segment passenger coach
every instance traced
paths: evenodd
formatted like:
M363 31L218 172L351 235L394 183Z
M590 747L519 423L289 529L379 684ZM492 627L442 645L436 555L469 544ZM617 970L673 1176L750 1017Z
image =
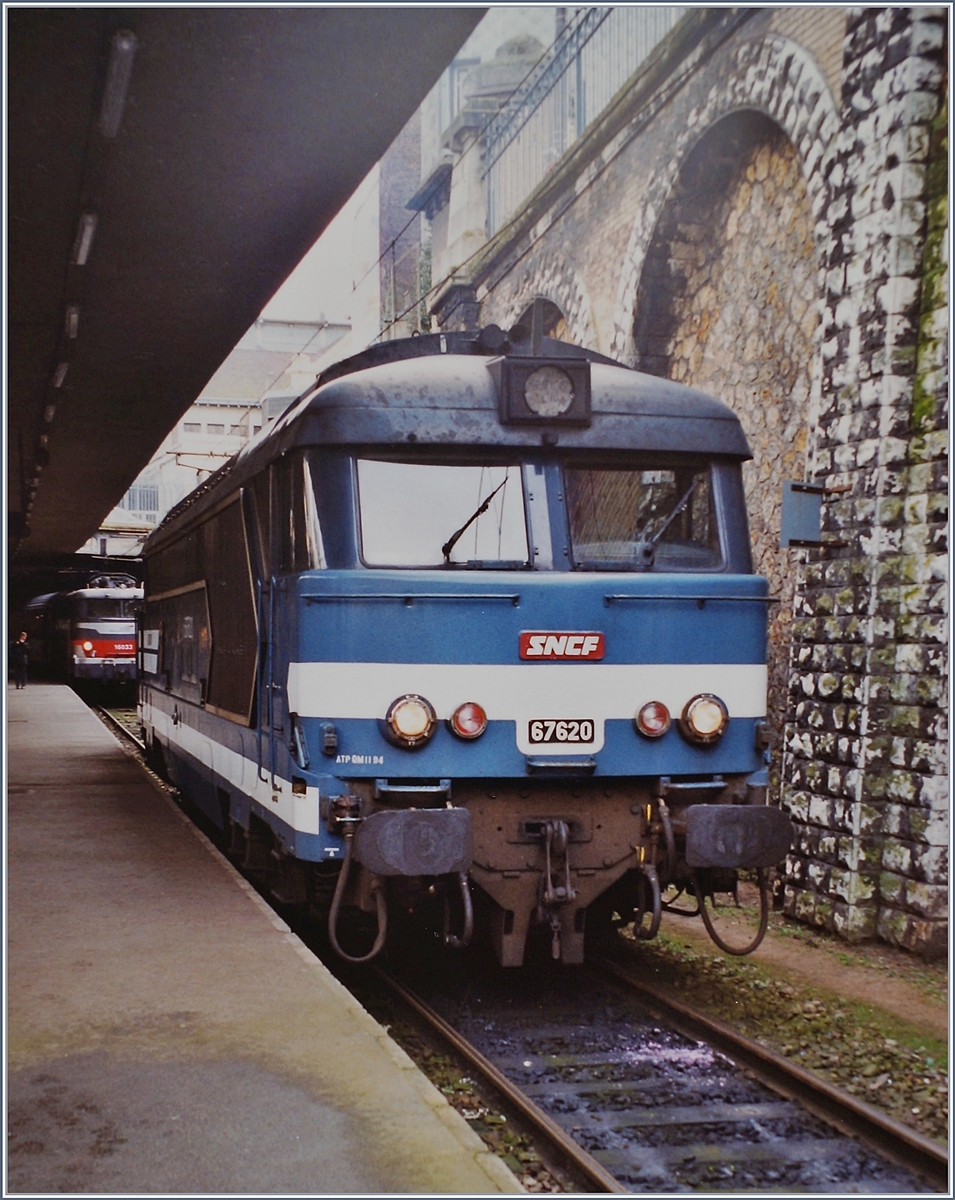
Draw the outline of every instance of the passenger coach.
M477 912L505 966L521 964L530 927L540 927L564 963L581 962L587 928L635 918L640 936L655 935L662 906L681 889L700 903L734 889L741 868L759 872L765 925L765 869L786 854L790 832L788 818L765 805L766 581L753 573L740 468L750 451L736 416L718 400L668 381L646 376L571 345L489 327L478 334L431 335L377 346L330 369L279 421L172 511L146 544L146 607L141 636L141 717L148 744L180 786L226 834L230 850L248 869L262 872L280 900L310 906L328 920L332 942L346 958L368 958L386 944L388 924L412 910L430 914L450 945L468 941Z

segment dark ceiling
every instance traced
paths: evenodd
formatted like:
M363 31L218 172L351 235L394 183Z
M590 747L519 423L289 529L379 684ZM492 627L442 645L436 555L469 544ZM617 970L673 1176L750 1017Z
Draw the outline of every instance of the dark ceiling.
M478 8L69 8L8 8L8 494L11 546L29 558L76 550L95 530L266 303L400 130L485 10ZM123 29L135 33L135 55L117 134L103 133L113 39ZM88 215L97 222L85 266L75 263L78 232Z

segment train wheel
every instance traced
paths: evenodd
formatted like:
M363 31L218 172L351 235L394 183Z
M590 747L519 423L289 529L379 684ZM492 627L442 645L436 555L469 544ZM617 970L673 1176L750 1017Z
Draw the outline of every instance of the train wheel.
M698 899L700 913L709 936L720 949L733 956L744 956L754 951L762 941L768 925L770 902L767 871L758 869L755 882L737 881L732 891L712 873L702 870L694 872L693 887Z
M608 951L615 940L619 928L633 919L633 905L624 903L615 903L613 897L604 892L586 910L584 932L585 958Z
M308 874L308 911L310 920L319 928L325 929L341 865L337 862L321 861L312 864Z
M309 897L307 868L303 863L281 852L277 847L273 847L272 856L276 864L275 876L271 884L270 891L272 898L280 905L292 908L304 907L308 902Z
M234 821L230 818L228 822L224 843L224 852L233 864L240 865L245 857L247 837L246 831L239 822Z

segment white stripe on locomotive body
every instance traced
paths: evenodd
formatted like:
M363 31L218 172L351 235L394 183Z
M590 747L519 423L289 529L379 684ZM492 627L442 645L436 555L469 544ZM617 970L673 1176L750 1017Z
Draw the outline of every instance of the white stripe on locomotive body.
M279 818L289 827L300 833L319 834L319 788L308 785L305 795L292 794L291 781L279 775L274 776L278 786L273 788L269 778L263 780L259 775L258 764L183 722L174 725L171 715L150 704L148 720L162 740L180 748L198 763L210 767L219 779L230 784Z
M594 742L573 744L547 743L546 754L579 754L582 747L597 753L604 746L604 722L609 719L632 720L639 708L652 699L664 703L675 719L695 694L713 692L726 703L730 718L764 718L766 713L767 667L763 664L434 664L313 662L288 664L288 709L299 716L326 719L384 719L391 703L404 693L418 693L431 702L439 719L447 719L462 702L476 702L484 708L489 720L515 721L517 746L524 754L540 754L542 746L529 743L528 722L539 719L595 720Z

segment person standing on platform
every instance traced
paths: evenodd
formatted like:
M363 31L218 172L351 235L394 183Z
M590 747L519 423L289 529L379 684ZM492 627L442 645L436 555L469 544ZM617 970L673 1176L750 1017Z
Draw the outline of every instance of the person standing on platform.
M25 688L27 683L29 662L28 636L26 631L21 631L18 637L11 647L11 660L17 691Z

